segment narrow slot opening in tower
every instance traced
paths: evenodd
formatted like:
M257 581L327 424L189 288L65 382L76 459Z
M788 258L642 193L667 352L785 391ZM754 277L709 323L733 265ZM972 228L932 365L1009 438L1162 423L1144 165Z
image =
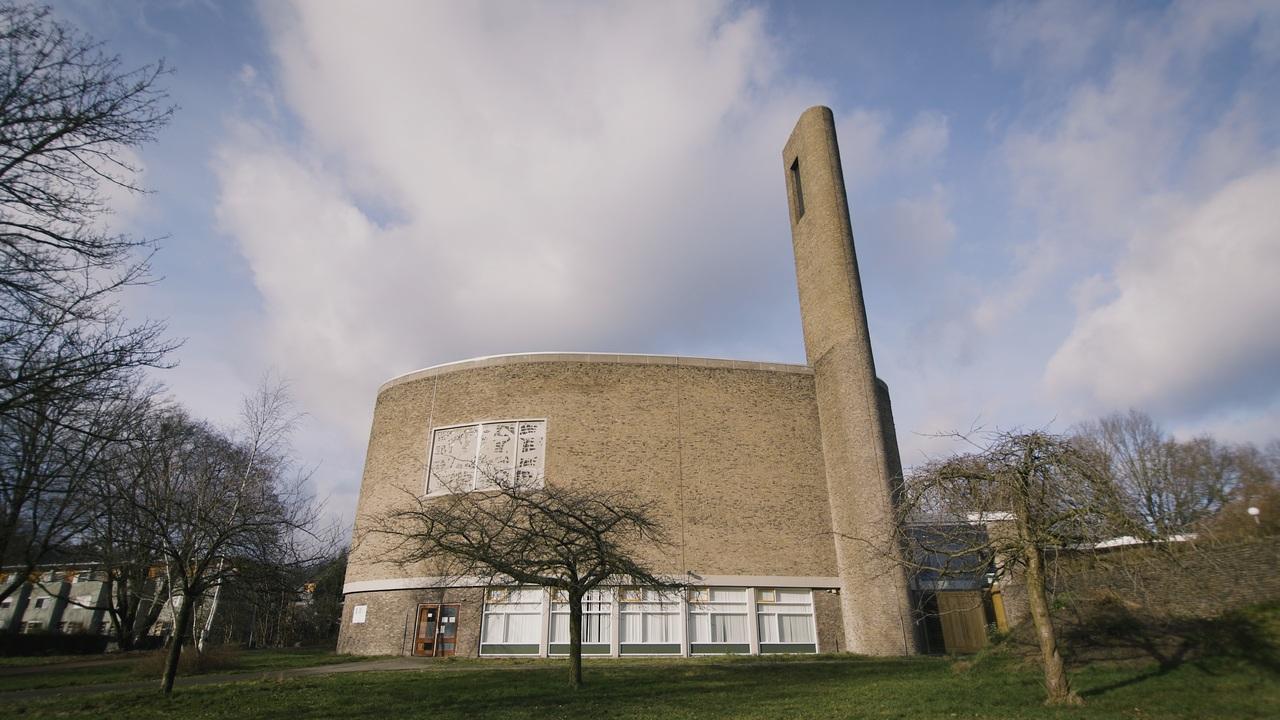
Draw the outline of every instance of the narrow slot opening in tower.
M798 158L790 165L790 170L795 201L795 216L797 221L804 215L804 202L800 176L799 167L799 160Z

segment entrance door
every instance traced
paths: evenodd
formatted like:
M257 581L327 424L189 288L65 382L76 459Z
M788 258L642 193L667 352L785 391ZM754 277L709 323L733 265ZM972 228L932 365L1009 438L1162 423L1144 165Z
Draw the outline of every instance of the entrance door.
M943 634L946 653L976 653L986 644L986 625L981 592L976 591L937 592L938 611L940 616Z
M413 655L427 657L450 656L455 655L457 629L458 605L419 605Z

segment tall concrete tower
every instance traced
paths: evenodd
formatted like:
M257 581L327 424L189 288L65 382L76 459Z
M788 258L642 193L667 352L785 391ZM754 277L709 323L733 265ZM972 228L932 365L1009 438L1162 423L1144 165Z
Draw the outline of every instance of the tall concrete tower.
M791 224L806 352L814 378L841 587L844 628L849 651L877 655L897 655L915 652L905 573L883 555L892 538L892 482L898 455L888 410L887 389L877 383L832 112L821 106L804 111L782 151L791 211Z

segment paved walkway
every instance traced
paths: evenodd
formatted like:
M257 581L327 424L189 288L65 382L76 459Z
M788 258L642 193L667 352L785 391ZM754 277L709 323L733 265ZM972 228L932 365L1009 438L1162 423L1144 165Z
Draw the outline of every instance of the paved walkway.
M215 684L259 680L270 680L354 672L415 670L434 669L421 659L405 658L389 658L309 667L230 674L211 674L180 677L174 682L177 688ZM0 692L0 704L12 700L35 699L59 696L159 689L159 679L151 680L91 685L83 685ZM68 665L58 665L62 669Z

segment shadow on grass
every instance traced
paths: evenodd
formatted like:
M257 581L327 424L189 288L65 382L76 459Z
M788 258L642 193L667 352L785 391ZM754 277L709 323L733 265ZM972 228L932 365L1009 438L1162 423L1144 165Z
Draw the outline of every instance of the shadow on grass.
M533 668L517 673L498 670L483 670L453 678L428 672L409 683L403 673L366 673L359 680L360 710L371 718L413 707L415 717L455 717L464 707L468 717L602 717L633 716L639 708L643 717L759 717L762 707L772 707L778 715L811 716L822 695L841 694L856 685L864 702L886 701L905 694L904 685L919 680L921 673L945 678L951 674L945 661L883 660L850 657L807 663L678 662L629 666L588 666L585 672L586 686L578 692L568 689L568 664ZM262 718L306 717L340 710L332 705L311 707L303 704L324 697L336 680L331 678L304 681L315 686L312 692L295 683L293 702L287 712L267 709L277 701L266 697L255 707Z
M1102 659L1120 660L1149 659L1157 663L1153 669L1130 678L1085 691L1082 695L1097 696L1119 688L1138 684L1167 674L1188 663L1207 674L1216 674L1220 659L1233 659L1274 675L1280 675L1280 636L1277 632L1280 603L1272 603L1227 613L1215 618L1162 617L1156 618L1139 616L1119 602L1107 602L1093 609L1087 616L1076 618L1064 628L1064 638L1074 665Z

